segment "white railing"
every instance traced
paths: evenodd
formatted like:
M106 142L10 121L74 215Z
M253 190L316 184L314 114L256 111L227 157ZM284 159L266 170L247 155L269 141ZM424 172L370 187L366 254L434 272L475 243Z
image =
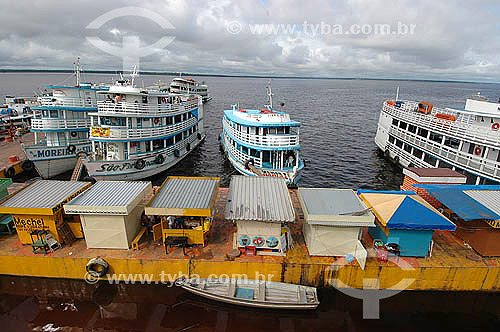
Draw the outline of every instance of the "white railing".
M130 139L130 140L146 138L162 137L164 136L176 134L183 131L188 128L194 125L198 122L198 119L193 117L183 122L174 125L158 127L146 128L138 128L128 129L125 127L118 128L114 127L109 127L109 136L100 137L98 138L111 139L109 140L118 139Z
M449 137L461 139L468 142L476 143L482 145L489 145L496 148L500 148L500 131L495 131L488 127L484 127L472 124L474 120L474 115L468 115L450 110L434 109L432 114L426 115L416 111L417 103L413 102L405 102L403 106L399 108L385 104L384 102L383 111L395 118L406 122L411 125L415 125ZM451 121L437 118L433 115L437 113L442 113L455 115L457 117L456 121Z
M52 96L44 96L38 98L40 105L46 107L81 107L96 108L97 106L96 100L90 97L86 99L78 97L74 97Z
M468 169L478 174L496 178L500 178L500 162L498 162L479 157L462 151L459 151L421 137L398 128L390 127L389 133L398 138L414 146L417 146L425 152L428 152L451 164L467 170Z
M138 103L122 102L100 101L97 102L98 112L101 113L117 114L138 115L152 116L165 115L176 115L190 111L198 107L198 100L196 99L191 101L172 104L168 103L160 104L150 104Z
M31 119L31 128L37 130L48 130L67 129L69 130L74 129L89 128L91 123L89 119Z
M259 168L262 167L262 159L258 157L248 156L250 155L245 154L233 146L226 136L224 136L225 144L228 149L229 147L229 152L231 153L233 157L237 159L237 161L244 165L247 160L252 159L254 163L254 166Z
M262 135L248 134L237 130L231 126L227 119L223 119L224 130L228 132L233 138L241 142L249 145L258 147L279 148L291 148L299 146L299 136L292 134L282 134L274 135L276 134Z

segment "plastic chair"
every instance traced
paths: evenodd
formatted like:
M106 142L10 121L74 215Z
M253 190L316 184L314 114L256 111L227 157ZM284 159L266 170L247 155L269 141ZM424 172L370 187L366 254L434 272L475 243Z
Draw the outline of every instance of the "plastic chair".
M46 235L45 236L44 240L48 247L49 251L54 252L54 250L61 249L62 247L60 243L59 243L50 233Z

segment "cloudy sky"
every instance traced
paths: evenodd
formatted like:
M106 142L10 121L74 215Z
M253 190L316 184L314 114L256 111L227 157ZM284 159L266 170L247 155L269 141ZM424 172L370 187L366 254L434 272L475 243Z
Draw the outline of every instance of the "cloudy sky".
M178 72L296 76L438 79L500 82L500 2L484 0L469 1L455 0L440 1L432 0L244 0L238 1L218 0L143 0L139 2L112 0L65 1L55 0L0 0L0 68L20 68L69 69L78 55L87 69L122 70L123 59L91 43L88 37L99 38L101 43L120 51L127 40L127 54L155 53L140 58L140 69ZM154 47L164 37L176 38L162 49ZM381 25L390 26L389 34L373 32ZM137 41L142 50L130 51L130 47L137 47ZM409 33L413 25L413 34Z

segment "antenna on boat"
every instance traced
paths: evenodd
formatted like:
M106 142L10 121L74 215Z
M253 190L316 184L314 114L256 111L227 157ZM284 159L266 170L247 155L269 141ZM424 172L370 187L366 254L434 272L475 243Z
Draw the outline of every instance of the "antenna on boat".
M134 82L135 78L138 74L137 73L137 65L134 65L133 71L131 75L131 85L134 86Z
M401 87L397 86L396 93L396 97L395 101L398 101L399 96L399 92L400 88Z
M267 87L266 86L267 92L267 93L269 100L269 105L268 105L272 110L273 106L273 101L272 99L273 95L272 91L271 80L269 80L269 83Z
M80 57L77 57L77 59L74 63L75 67L76 83L76 86L80 86L81 67L80 61Z

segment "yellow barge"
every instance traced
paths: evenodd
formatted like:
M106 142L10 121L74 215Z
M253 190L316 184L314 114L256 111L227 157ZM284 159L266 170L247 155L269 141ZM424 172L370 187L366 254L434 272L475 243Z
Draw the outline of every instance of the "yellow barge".
M220 188L216 199L214 220L206 245L187 249L185 256L181 248L172 249L166 255L164 248L158 243L145 239L139 246L139 250L87 249L84 240L77 240L71 246L67 246L46 255L34 255L30 246L20 244L17 234L0 237L0 274L8 275L55 278L80 279L86 278L86 264L91 258L102 257L111 265L108 274L117 280L156 282L168 282L181 275L206 277L223 276L236 277L243 274L252 279L263 278L268 280L302 284L313 286L394 289L464 291L481 291L496 292L500 286L500 258L484 258L478 255L450 232L435 231L433 254L431 258L420 258L394 257L385 262L379 262L370 248L364 271L356 262L348 263L345 258L325 257L309 257L301 231L304 221L296 190L289 190L297 216L291 231L295 244L293 249L289 250L286 256L242 256L235 258L229 255L233 248L234 225L224 219L224 215L228 189ZM366 247L372 247L368 236L364 233L362 241Z

